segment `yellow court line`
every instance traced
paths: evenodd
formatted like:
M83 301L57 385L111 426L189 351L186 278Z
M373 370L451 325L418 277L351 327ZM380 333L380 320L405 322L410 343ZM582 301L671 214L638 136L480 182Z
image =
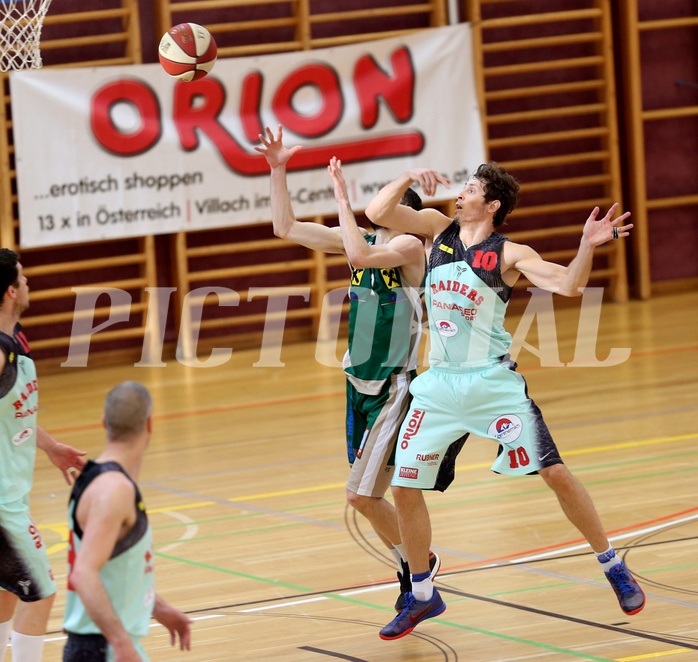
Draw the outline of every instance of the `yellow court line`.
M698 438L698 433L658 438L640 441L628 442L575 450L565 451L564 456L580 455L600 452L669 443ZM262 493L226 499L227 502L237 503L255 500L330 490L341 488L346 483L334 483L273 492ZM148 513L153 514L175 510L180 511L216 505L214 501L199 502L156 508L148 508ZM490 463L480 463L458 466L459 471L478 469L490 467ZM65 521L51 524L40 525L41 528L65 527Z
M621 658L617 658L616 662L634 662L638 660L643 660L657 658L671 655L680 654L684 653L690 650L685 648L679 648L681 649L676 649L665 651Z
M669 437L665 437L641 441L628 442L603 446L597 446L592 448L568 451L565 451L564 455L577 455L611 450L615 450L627 448L632 448L687 440L697 438L698 433L691 433L693 434L680 435Z

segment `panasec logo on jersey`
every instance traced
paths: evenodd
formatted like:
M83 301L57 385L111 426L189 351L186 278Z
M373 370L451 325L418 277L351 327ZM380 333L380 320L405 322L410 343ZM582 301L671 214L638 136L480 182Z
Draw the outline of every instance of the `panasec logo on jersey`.
M439 334L445 337L452 337L456 335L458 331L458 326L454 323L448 320L436 320L436 327Z
M15 446L19 446L31 438L34 432L33 428L26 428L14 435L12 442Z
M518 439L522 431L522 421L517 415L506 415L498 418L489 425L488 434L502 443L510 443Z

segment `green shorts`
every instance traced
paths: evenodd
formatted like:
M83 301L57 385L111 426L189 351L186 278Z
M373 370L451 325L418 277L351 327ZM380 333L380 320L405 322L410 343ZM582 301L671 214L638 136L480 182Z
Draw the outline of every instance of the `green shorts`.
M500 445L497 457L492 466L493 472L511 475L523 475L535 473L542 468L563 462L539 409L528 396L524 378L513 370L514 363L506 362L471 371L431 368L417 377L410 386L413 397L410 411L405 418L398 440L393 485L424 489L441 488L437 479L445 473L452 472L458 450L462 447L464 438L470 433L496 441Z
M347 406L346 427L347 451L351 469L345 489L362 496L382 497L389 488L394 469L396 440L411 400L410 385L417 373L409 372L391 375L377 395L361 394L347 379Z
M53 578L44 543L29 513L28 499L0 504L0 587L17 595L19 599L25 602L37 601L48 597L56 592L56 585Z

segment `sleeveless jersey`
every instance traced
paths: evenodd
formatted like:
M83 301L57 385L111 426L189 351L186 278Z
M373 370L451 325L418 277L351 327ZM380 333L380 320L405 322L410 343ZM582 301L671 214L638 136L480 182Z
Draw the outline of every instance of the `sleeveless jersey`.
M419 291L407 284L403 285L398 268L381 269L377 268L356 269L352 268L349 292L350 304L348 326L348 349L344 357L343 366L347 378L360 394L377 395L390 375L416 370L419 340L421 335L421 304ZM376 234L365 235L367 243L375 245Z
M36 452L36 434L38 403L38 390L36 368L21 326L18 322L12 337L0 332L0 350L5 356L5 365L0 376L0 504L27 498L32 487Z
M455 220L434 242L429 259L425 290L426 303L429 317L431 347L429 357L430 366L448 369L472 369L494 364L507 354L511 343L511 336L504 328L504 318L512 288L504 283L501 273L501 253L506 237L494 232L480 244L466 248L459 237L460 227Z
M109 559L100 572L100 577L105 587L112 606L127 633L134 639L147 635L154 604L155 595L152 544L152 538L144 503L136 483L135 506L137 514L136 522L125 538L117 542ZM99 634L100 630L91 619L79 596L70 583L70 572L76 558L80 552L80 545L83 532L76 519L77 506L84 491L93 480L103 473L110 471L122 472L130 481L129 476L117 462L96 463L89 461L76 481L71 493L68 513L70 533L68 587L63 627L65 631L77 634Z

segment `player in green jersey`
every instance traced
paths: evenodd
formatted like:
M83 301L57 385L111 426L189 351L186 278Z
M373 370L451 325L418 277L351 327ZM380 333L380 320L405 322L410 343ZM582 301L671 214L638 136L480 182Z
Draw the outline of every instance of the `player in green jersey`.
M345 246L344 227L330 227L315 223L298 221L294 215L286 180L286 163L301 147L286 148L282 141L282 130L280 126L276 136L268 127L265 135L259 135L263 146L255 148L267 158L271 171L271 208L275 234L315 250L345 255L351 268L348 348L343 363L346 380L347 402L346 433L348 458L351 468L346 487L347 502L367 519L395 561L401 586L401 592L395 605L398 610L404 605L404 597L410 590L410 573L402 546L394 507L385 497L394 470L395 440L410 403L409 386L416 373L418 347L421 334L421 305L420 295L425 269L424 245L417 237L380 227L358 231L362 242L357 250ZM335 186L341 217L349 215L353 217L346 194ZM421 201L414 191L401 195L401 202L421 209ZM428 564L432 577L438 570L441 561L435 553L429 552Z

